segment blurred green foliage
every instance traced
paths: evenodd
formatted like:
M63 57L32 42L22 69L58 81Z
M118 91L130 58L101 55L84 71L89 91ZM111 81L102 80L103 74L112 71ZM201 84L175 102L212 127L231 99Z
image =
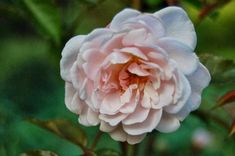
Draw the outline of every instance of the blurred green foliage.
M30 0L0 0L0 98L0 156L14 156L24 152L40 149L52 151L62 156L73 155L77 155L82 153L82 149L73 144L46 131L28 122L24 119L31 117L46 120L60 118L69 120L77 125L77 116L69 112L64 105L64 82L61 80L59 72L59 61L62 49L66 41L73 36L80 34L85 34L98 27L105 27L116 13L122 9L128 7L132 7L133 0ZM235 1L219 0L180 0L174 2L178 5L182 6L189 14L195 25L198 38L198 43L196 51L201 57L201 59L209 68L213 76L213 80L210 86L204 91L202 104L200 110L206 111L217 116L229 125L233 119L221 108L214 110L210 110L216 103L218 98L228 91L235 88L235 73L234 69L235 53L235 31L234 27L235 23ZM141 155L148 153L150 155L172 155L176 156L189 155L214 156L233 156L235 152L235 145L234 138L227 138L229 131L212 120L206 121L199 117L197 113L192 113L182 124L181 128L177 132L169 134L161 134L154 132L149 137L156 138L151 145L151 150L143 145L151 143L150 138L146 137L144 141L138 145L138 150ZM192 142L192 136L195 130L200 127L209 131L212 137L212 141L210 145L204 149L196 149ZM158 0L141 0L140 10L146 12L153 12L168 5L170 1ZM97 149L105 148L115 150L120 153L119 144L111 139L108 134L104 134L98 143ZM80 127L87 132L89 146L90 145L99 128ZM115 155L115 151L98 150L99 155ZM215 7L208 11L203 18L199 16L203 10L214 4L216 4Z

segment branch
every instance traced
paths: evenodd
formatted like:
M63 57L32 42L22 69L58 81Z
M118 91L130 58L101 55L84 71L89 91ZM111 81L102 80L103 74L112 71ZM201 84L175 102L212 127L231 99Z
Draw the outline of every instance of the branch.
M170 6L179 5L179 1L177 0L166 0L166 3Z
M222 1L220 0L215 1L214 3L206 4L205 2L205 4L200 11L198 16L199 20L200 21L201 21L208 15L212 12L219 7L228 3L229 1L230 3L230 0L226 0Z
M97 144L103 133L104 132L98 131L95 137L95 139L94 139L90 149L92 150L90 151L94 150Z

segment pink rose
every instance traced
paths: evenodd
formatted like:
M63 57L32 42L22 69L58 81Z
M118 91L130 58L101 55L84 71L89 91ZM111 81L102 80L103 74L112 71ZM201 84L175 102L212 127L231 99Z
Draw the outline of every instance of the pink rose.
M125 9L117 14L106 28L102 28L96 29L87 35L79 35L74 37L68 41L63 50L60 64L61 68L61 76L66 81L65 88L65 103L69 110L79 115L79 122L83 125L88 126L92 126L100 124L100 130L109 133L113 139L120 141L126 141L131 144L139 143L147 133L155 129L161 132L172 132L179 128L181 121L192 111L199 107L201 99L201 92L208 84L210 80L210 75L206 68L200 63L198 58L193 51L196 45L196 35L193 25L184 10L178 7L168 7L153 14L144 13L131 9Z

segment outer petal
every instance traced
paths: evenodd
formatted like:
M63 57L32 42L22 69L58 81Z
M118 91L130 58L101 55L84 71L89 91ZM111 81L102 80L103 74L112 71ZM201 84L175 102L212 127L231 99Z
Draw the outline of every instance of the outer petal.
M176 39L187 45L193 49L195 48L196 44L196 35L193 24L192 23L184 10L178 7L168 7L166 8L161 10L153 14L157 17L160 18L160 19L166 30L165 35L167 37L171 37Z
M111 132L110 131L110 136L115 140L123 142L127 140L127 135L123 130L121 127L119 127L117 128Z
M73 87L71 83L66 82L65 87L65 103L67 108L72 112L78 114L81 112L82 106L81 107L82 103L81 100L79 98L78 94Z
M118 125L119 123L127 117L127 114L117 113L119 114L112 115L108 115L100 114L99 117L100 119L108 123L109 125L114 126Z
M176 113L180 111L184 105L186 105L189 98L191 94L191 88L189 83L185 76L181 73L179 75L179 80L183 88L183 90L182 94L180 98L176 103L177 104L172 104L168 106L164 107L164 110L169 113Z
M79 47L80 49L81 44L85 38L86 35L80 35L72 38L67 42L62 52L62 58L60 62L60 73L62 78L66 81L71 81L70 70L72 66L76 59L79 52Z
M141 134L143 135L137 135L133 136L131 135L127 135L127 142L130 144L135 144L139 143L145 138L146 134Z
M199 63L198 57L195 54L191 48L184 44L183 43L171 38L162 38L157 41L157 45L158 45L166 51L171 59L172 59L176 62L178 66L184 74L189 75L193 73L197 68Z
M196 71L192 74L188 76L188 79L191 85L192 89L198 92L201 92L204 88L208 86L211 79L211 77L209 71L200 63Z
M148 116L146 120L141 123L139 123L131 125L123 125L123 128L125 132L131 135L136 135L145 134L143 133L151 132L158 124L161 118L162 114L162 109L158 109L160 110L151 110L151 111Z
M149 30L150 33L154 35L152 36L156 39L157 39L164 36L165 35L165 31L164 26L159 19L160 18L157 18L151 14L142 14L142 15L135 18L134 20L138 21L140 23Z
M201 93L204 88L209 85L209 83L211 79L210 75L207 69L201 64L200 64L198 68L192 75L188 76L188 79L191 85L192 93L186 104L181 110L181 111L176 114L176 115L180 120L184 120L185 117L192 111L198 108L201 102Z
M110 132L114 130L117 126L112 126L105 122L106 121L101 121L100 124L100 130L104 132Z
M117 93L115 92L116 93L111 93L107 95L106 96L103 100L101 104L100 111L100 113L105 114L112 115L116 114L118 110L122 107L123 104L124 106L124 103L121 103L121 99L120 95L121 95L118 91Z
M84 108L83 108L81 113L80 113L78 121L79 121L79 123L85 126L91 126L91 125L88 121L87 117L88 111L89 108L85 105L84 104Z
M100 122L98 115L98 113L93 111L91 108L88 108L87 117L87 122L88 120L89 124L94 125L94 126L99 124Z
M142 123L148 116L150 109L151 108L145 108L139 105L140 106L137 106L136 110L121 122L124 123L122 124L129 125L137 123Z
M180 123L178 119L173 116L169 115L171 114L164 113L159 123L156 128L156 130L161 131L159 132L169 133L174 131L178 129L180 125Z
M116 30L120 29L120 27L123 23L131 18L136 17L141 14L140 13L140 12L136 10L132 9L124 9L115 16L110 24L110 28L113 29L118 29Z

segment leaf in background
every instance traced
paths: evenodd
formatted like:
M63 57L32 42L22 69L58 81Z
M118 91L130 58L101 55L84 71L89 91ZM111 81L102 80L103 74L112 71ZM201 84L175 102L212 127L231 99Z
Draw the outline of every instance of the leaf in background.
M30 122L47 130L48 130L53 133L73 143L79 145L84 151L86 144L87 146L87 138L85 133L79 126L72 124L72 123L65 120L60 120L58 119L54 120L44 121L36 119L29 119Z
M229 103L234 102L235 102L235 90L231 90L233 91L230 91L225 94L221 97L219 98L218 103L216 107L223 106Z
M33 151L32 151L20 154L20 156L59 156L53 152L49 151L39 150L35 150Z
M61 26L58 9L56 7L52 2L51 0L22 0L23 4L25 5L27 9L31 14L31 15L36 21L42 30L44 30L45 33L52 38L55 43L58 44L60 43Z
M220 83L235 82L235 70L234 72L235 63L233 60L229 60L222 57L217 56L209 54L204 54L199 56L202 62L208 69L209 70L212 77L212 82Z
M119 156L121 155L117 152L111 149L101 149L96 151L97 156Z
M235 132L235 120L234 118L232 125L231 124L230 134L228 135L232 136Z

